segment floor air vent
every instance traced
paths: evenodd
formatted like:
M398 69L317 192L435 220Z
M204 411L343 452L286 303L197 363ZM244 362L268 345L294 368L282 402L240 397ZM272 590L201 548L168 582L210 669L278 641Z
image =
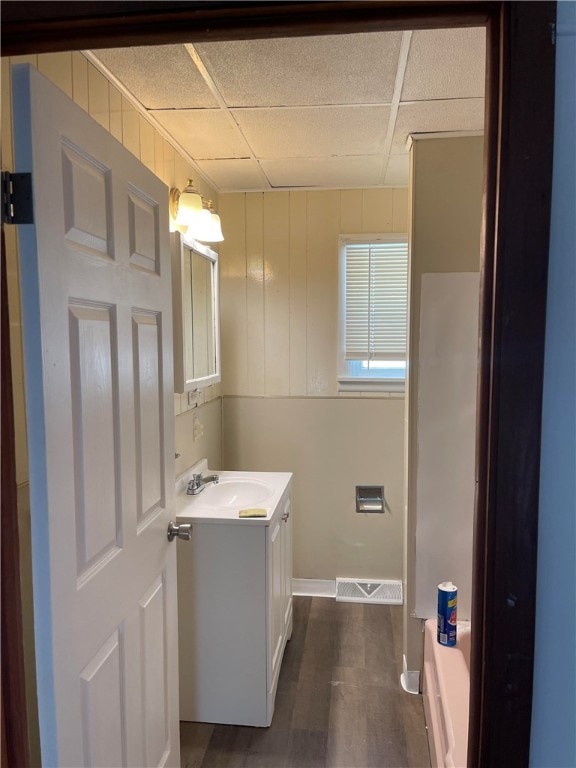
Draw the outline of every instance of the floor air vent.
M336 601L349 602L360 602L390 604L402 604L403 600L402 587L402 581L396 581L379 580L373 581L360 581L355 579L341 578L336 578Z

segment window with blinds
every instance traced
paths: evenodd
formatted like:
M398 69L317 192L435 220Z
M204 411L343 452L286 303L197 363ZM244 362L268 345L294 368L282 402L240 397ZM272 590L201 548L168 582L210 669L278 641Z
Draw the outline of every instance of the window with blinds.
M340 243L341 257L341 353L340 384L353 383L357 379L383 383L390 381L403 382L405 378L406 358L407 289L408 249L406 237L390 236L365 240L342 238Z

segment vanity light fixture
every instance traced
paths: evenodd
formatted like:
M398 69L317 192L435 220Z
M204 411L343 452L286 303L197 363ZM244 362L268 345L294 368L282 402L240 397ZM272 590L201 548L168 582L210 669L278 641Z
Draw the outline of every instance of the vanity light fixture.
M204 203L205 207L202 213L201 226L201 231L195 237L202 242L220 242L224 240L221 225L220 217L214 210L212 201L210 200Z
M220 218L213 208L212 200L206 201L195 188L192 179L188 179L186 187L181 191L176 188L170 189L170 209L171 231L176 229L202 242L221 242L224 238L222 232Z
M177 228L184 227L193 228L203 211L203 199L199 192L195 189L192 179L188 179L186 187L181 192L176 188L170 189L170 215L172 222Z

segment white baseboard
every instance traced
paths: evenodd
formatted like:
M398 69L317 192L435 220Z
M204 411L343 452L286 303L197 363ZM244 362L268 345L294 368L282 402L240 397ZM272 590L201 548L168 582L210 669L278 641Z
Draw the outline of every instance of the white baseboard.
M405 655L403 657L403 671L400 677L401 686L407 693L418 695L420 690L420 670L407 670L407 663Z
M305 579L292 579L292 595L301 596L328 597L332 598L336 598L336 580Z

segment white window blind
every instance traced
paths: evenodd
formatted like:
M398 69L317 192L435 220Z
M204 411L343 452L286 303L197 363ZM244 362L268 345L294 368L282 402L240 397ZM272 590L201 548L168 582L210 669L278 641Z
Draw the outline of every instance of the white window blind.
M345 360L406 360L407 278L407 241L389 242L348 242L345 246L345 316L344 320L345 336Z

